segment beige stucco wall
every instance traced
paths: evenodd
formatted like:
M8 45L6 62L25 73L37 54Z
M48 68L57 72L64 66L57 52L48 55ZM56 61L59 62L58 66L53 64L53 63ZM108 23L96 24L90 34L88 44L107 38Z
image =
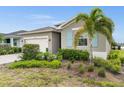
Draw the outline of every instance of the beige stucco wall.
M37 37L44 36L48 36L48 40L49 38L48 43L49 52L52 52L52 32L48 32L46 33L38 33L28 34L22 35L22 40L25 38L32 37L36 37L39 36ZM49 40L50 40L50 41L49 42ZM23 40L23 42L24 42L24 41Z
M60 33L54 32L46 32L42 33L44 32L35 34L34 33L32 34L22 35L22 41L24 38L33 37L37 37L44 36L48 36L48 48L49 52L56 53L58 49L59 47L60 49L60 41L61 43L60 36L61 38Z
M79 28L84 24L80 22L81 23L73 23L65 27L61 32L61 47L63 48L67 48L66 43L67 37L66 34L67 36L67 31L73 31L73 37L74 39L74 35L77 30L75 30L73 29ZM98 34L98 47L94 47L93 50L95 52L106 52L110 51L110 46L108 42L109 41L107 41L105 36L99 33ZM77 46L78 49L84 49L85 51L85 49L89 50L89 47L87 46ZM85 35L85 37L89 38L88 37L88 36ZM89 43L88 44L89 46Z
M82 25L84 24L80 23L76 23L78 24L74 23L70 25L68 25L64 28L61 30L61 48L67 48L66 43L67 38L66 34L67 36L67 31L71 31L70 30L74 32L72 33L75 33L74 29L73 31L72 28L76 28L81 26ZM73 35L74 38L74 34Z

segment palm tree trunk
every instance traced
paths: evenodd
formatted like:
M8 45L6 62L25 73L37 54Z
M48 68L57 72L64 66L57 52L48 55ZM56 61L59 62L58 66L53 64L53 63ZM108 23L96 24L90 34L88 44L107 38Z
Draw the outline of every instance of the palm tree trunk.
M93 56L92 43L92 39L93 38L89 37L89 55L90 53L89 58L91 64L93 60Z

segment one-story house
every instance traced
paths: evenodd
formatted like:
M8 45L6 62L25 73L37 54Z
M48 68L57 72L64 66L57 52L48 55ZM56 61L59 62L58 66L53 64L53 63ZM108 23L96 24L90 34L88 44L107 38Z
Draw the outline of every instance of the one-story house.
M83 22L75 23L73 19L70 20L64 23L56 25L52 27L46 27L38 29L37 29L30 31L25 31L23 30L7 34L5 34L5 39L4 43L8 43L12 46L22 47L25 44L39 44L40 48L40 51L45 52L46 50L50 51L48 52L57 53L58 49L61 48L66 48L73 49L73 42L74 36L76 32L83 24ZM108 53L111 49L111 47L109 43L108 42L107 38L103 35L97 32L93 40L92 39L93 53L94 56L98 56L104 58L106 58ZM79 40L79 44L77 45L77 49L86 50L90 51L89 50L89 46L88 37L87 33L83 34L82 34Z

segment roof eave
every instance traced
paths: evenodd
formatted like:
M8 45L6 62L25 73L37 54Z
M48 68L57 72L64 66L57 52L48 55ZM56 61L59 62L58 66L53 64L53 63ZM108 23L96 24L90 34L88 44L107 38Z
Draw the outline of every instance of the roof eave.
M22 33L18 34L20 35L25 35L30 34L41 33L54 32L61 33L59 31L53 30L46 30L42 31L35 31Z

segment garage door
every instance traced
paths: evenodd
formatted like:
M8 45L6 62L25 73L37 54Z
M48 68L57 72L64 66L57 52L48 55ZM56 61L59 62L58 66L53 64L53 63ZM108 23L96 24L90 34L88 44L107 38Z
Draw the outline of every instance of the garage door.
M24 40L25 42L25 44L39 44L40 48L41 53L42 52L46 52L46 48L48 48L48 38L29 38Z

